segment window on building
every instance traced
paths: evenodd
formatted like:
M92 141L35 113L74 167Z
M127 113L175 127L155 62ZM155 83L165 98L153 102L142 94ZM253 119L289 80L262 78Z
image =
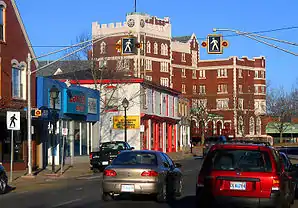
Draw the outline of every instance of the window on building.
M260 71L260 78L265 79L265 71Z
M264 94L265 94L265 86L261 86L261 93Z
M105 54L106 52L106 43L104 42L103 41L100 45L100 54Z
M205 70L199 70L199 77L201 78L205 78L206 77L205 72Z
M151 71L152 69L152 60L145 60L145 70Z
M240 116L238 120L238 134L243 135L244 131L244 122L242 116Z
M243 93L243 85L239 85L239 93Z
M19 68L14 68L13 66L12 71L12 96L13 98L22 99L23 97L23 92L22 75L22 70Z
M249 124L249 133L250 135L254 135L255 133L255 122L253 117L250 117Z
M169 87L169 79L167 78L161 77L160 79L160 83L162 86Z
M207 99L199 99L197 102L199 107L203 108L207 108Z
M0 41L5 41L5 7L2 5L0 5Z
M255 93L259 93L259 87L258 86L254 86L255 90Z
M145 79L149 81L152 81L152 76L146 76Z
M145 88L143 88L142 92L142 96L143 108L146 109L148 108L148 102L147 95L148 97L147 93L147 89Z
M196 94L197 92L197 86L195 85L193 85L193 94Z
M206 86L204 85L200 85L199 89L199 93L202 94L206 94Z
M165 50L163 42L161 45L161 53L159 54L164 55L165 55Z
M161 62L160 65L160 71L163 72L168 72L169 70L169 64L166 62Z
M154 54L158 54L158 45L155 41L154 46Z
M164 55L167 56L168 56L168 45L166 43L164 47L164 53L165 51Z
M258 71L255 71L255 78L259 78Z
M192 72L192 78L196 78L196 69L193 69Z
M181 55L181 60L182 62L186 62L186 55L187 54L183 53Z
M146 45L147 49L147 53L151 53L151 44L148 40L147 42L147 47Z
M185 68L182 68L181 71L182 77L186 77L186 72Z
M219 84L218 87L218 93L228 93L228 88L227 84Z
M227 77L228 75L227 69L218 69L217 72L217 77L223 78L221 77Z
M243 78L243 73L242 69L239 69L238 79L239 78Z
M238 108L239 110L243 110L244 106L244 99L240 98L238 100Z
M197 65L198 58L198 54L197 51L192 51L192 66L196 67Z
M257 135L261 135L261 126L262 122L261 124L261 118L259 117L257 117L256 122L256 133Z
M186 93L186 88L185 84L182 84L182 93Z
M217 109L220 110L225 110L229 109L229 105L228 107L229 103L229 99L218 99L216 100L217 104Z

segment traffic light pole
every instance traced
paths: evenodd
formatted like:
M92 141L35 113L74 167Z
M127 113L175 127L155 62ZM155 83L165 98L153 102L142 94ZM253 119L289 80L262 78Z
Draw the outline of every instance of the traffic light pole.
M264 44L266 45L277 49L295 56L298 56L298 54L286 49L282 48L278 46L256 38L257 37L261 38L275 41L279 42L296 46L298 46L298 44L296 43L291 42L283 40L280 40L275 38L264 36L249 32L243 32L238 30L232 29L228 29L224 28L224 29L215 28L214 27L213 32L222 31L226 31L235 33L239 35L244 36L251 39Z
M31 76L37 72L46 68L51 65L68 57L82 50L107 37L109 35L105 35L98 38L89 40L63 48L38 57L32 58L30 53L28 53L27 62L27 130L28 150L28 174L26 175L32 176L32 118L31 113L32 109L31 98ZM87 43L89 43L88 45L81 47L73 52L69 53L62 57L39 68L32 71L31 68L31 62L35 60L61 52L74 47L80 46ZM123 33L118 33L121 34Z

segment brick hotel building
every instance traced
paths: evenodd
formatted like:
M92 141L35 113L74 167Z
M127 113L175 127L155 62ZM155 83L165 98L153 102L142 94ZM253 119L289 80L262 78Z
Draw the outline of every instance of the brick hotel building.
M240 58L236 57L230 57L226 59L204 60L200 60L200 45L194 33L190 36L176 37L172 37L172 29L170 18L166 17L162 19L142 13L130 13L126 15L126 22L122 22L106 24L100 24L95 21L92 25L92 34L93 38L103 37L102 39L94 44L92 54L93 58L99 61L100 65L105 64L112 68L126 70L133 76L146 79L160 85L182 92L184 98L189 98L192 108L203 104L212 117L205 119L192 118L192 137L200 137L202 129L201 126L205 126L205 133L208 135L215 135L222 134L239 136L261 136L265 134L265 127L262 121L262 115L264 115L266 106L266 79L265 58L261 56L251 59L244 57ZM136 36L141 46L136 55L121 55L115 47L117 42L122 38L131 35Z

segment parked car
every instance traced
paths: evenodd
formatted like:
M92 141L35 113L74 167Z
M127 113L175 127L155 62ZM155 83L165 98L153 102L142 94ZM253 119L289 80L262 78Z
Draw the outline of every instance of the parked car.
M212 145L226 142L227 140L225 136L212 136L205 138L203 149L203 156L204 158L207 154L209 150L212 146Z
M217 144L212 146L205 159L198 177L196 191L197 202L199 207L211 207L214 205L229 205L226 207L231 207L232 205L248 207L254 206L259 207L277 207L281 208L290 207L290 204L294 202L294 194L292 190L292 180L285 168L280 155L278 151L271 146L260 144L229 143L227 144Z
M140 150L136 151L124 151L119 154L116 159L114 159L111 165L107 167L104 171L102 185L102 199L105 201L113 200L115 196L125 193L132 194L154 195L158 202L165 202L176 197L181 195L182 187L182 181L181 164L175 163L172 160L168 155L162 152L147 150Z
M109 142L105 142L100 144L99 151L91 152L90 155L90 168L95 172L99 170L99 171L103 171L105 167L106 167L111 164L112 160L116 158L119 153L124 150L133 150L134 148L135 147L131 147L127 142L119 141L113 141Z
M8 185L8 178L3 165L0 162L0 194L4 194L6 192Z

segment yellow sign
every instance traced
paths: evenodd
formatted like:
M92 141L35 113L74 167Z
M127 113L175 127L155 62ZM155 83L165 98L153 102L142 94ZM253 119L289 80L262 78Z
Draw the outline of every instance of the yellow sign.
M41 110L35 110L35 115L36 117L40 117L42 113Z
M140 128L140 120L139 116L127 116L127 129L136 129ZM124 129L124 116L114 116L113 119L113 128L116 129Z

